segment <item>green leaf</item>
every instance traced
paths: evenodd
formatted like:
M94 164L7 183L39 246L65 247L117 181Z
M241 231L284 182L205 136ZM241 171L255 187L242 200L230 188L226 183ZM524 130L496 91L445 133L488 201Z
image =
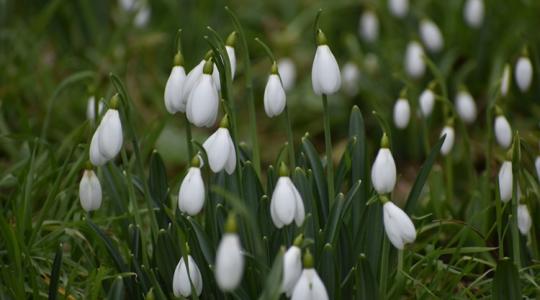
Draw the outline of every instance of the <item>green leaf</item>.
M360 110L357 106L354 106L351 111L349 123L349 139L355 139L357 142L352 145L351 154L351 182L356 182L360 181L363 183L360 187L360 193L355 196L352 203L352 211L355 216L363 216L363 213L366 208L365 204L368 198L368 194L369 190L368 181L369 166L366 162L367 158L365 129L363 117ZM352 233L355 235L360 231L360 225L362 221L360 217L352 217L352 223L353 229Z
M302 139L302 146L303 150L306 155L313 173L317 190L318 198L317 196L318 202L317 208L318 210L319 218L325 223L328 217L328 190L326 182L326 178L324 172L320 158L313 145L305 135Z
M324 245L321 257L318 260L319 269L321 270L320 275L327 289L328 293L330 299L336 299L335 295L336 291L336 283L340 282L339 274L336 272L335 253L334 247L328 243Z
M343 218L346 211L348 207L350 207L352 201L355 197L359 190L361 183L359 180L351 189L345 198L342 193L338 194L338 195L332 207L328 221L325 228L325 241L331 244L335 244L337 239L339 235L339 231L343 222Z
M168 190L167 177L166 170L162 159L160 155L156 150L151 155L150 159L149 172L148 184L150 191L152 197L156 203L160 202L166 204L168 194Z
M359 257L356 272L356 299L363 300L376 300L379 298L377 281L370 266L365 254L361 253Z
M108 293L108 294L107 298L111 300L124 299L126 299L125 293L125 289L123 279L120 275L113 282L113 283Z
M56 299L58 291L58 286L60 273L60 269L62 262L63 249L63 245L61 243L57 248L57 249L53 263L51 274L49 290L49 299L54 300Z
M510 259L506 258L505 259L499 260L495 271L495 275L492 284L492 299L496 300L517 299L522 299L521 290L518 271L516 267Z
M264 289L259 299L262 300L276 300L280 299L281 292L281 288L283 269L283 259L284 253L283 249L278 252L271 269L266 279Z

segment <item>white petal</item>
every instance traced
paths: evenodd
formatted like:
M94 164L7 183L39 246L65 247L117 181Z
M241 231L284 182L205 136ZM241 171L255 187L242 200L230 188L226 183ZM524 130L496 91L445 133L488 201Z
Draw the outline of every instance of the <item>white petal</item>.
M226 46L226 50L228 55L231 67L231 77L233 80L235 76L236 66L236 59L235 50L234 48L230 46Z
M455 134L453 127L447 126L445 126L442 131L440 136L446 135L446 137L441 147L441 153L444 157L445 156L450 153L452 149L454 144Z
M396 17L400 18L404 17L407 13L409 8L409 1L407 0L389 0L388 3L390 12Z
M421 110L424 117L427 117L431 115L435 102L435 97L434 92L429 89L425 89L420 96L419 101Z
M190 112L187 115L190 122L196 126L201 127L205 126L209 127L216 122L219 104L219 97L211 76L207 74L203 74L199 81L197 82L189 96L186 109Z
M291 187L292 183L289 177L283 176L279 178L273 193L272 196L271 202L273 202L275 216L279 221L285 225L289 225L293 220L295 215L296 205L295 195L293 190Z
M226 128L219 128L216 132L209 137L203 144L204 149L207 153L209 166L214 173L218 173L224 169L230 155L230 147L229 140L230 136Z
M182 99L183 105L187 105L187 101L189 97L189 95L196 84L199 80L203 73L203 69L205 62L205 60L203 60L187 74L184 84L182 94Z
M291 90L294 86L296 78L296 68L294 62L289 58L286 57L281 59L278 62L278 70L283 86L283 88L287 91Z
M200 212L204 204L205 198L205 192L204 183L202 178L200 169L195 167L191 167L182 182L179 190L178 205L180 210L192 216L196 215Z
M512 130L510 125L506 118L501 115L496 117L495 121L494 128L496 139L498 143L503 149L507 149L511 145L512 139Z
M285 107L286 103L286 97L285 92L281 83L279 76L276 74L271 74L268 79L265 89L264 96L264 106L266 114L270 117L278 116L282 112Z
M302 272L301 251L297 246L291 246L284 255L283 260L283 276L281 288L282 292L291 292L296 284Z
M408 125L410 118L410 114L411 112L409 103L407 99L399 98L396 102L394 106L393 115L394 122L396 127L399 129L405 129Z
M464 18L468 25L473 28L479 28L482 23L484 15L484 4L482 0L467 0L464 7Z
M285 224L278 218L275 210L275 202L271 201L270 206L270 210L271 218L274 224L278 229L282 228Z
M325 287L322 281L314 269L304 269L301 276L296 285L292 294L291 300L328 300L329 298Z
M218 247L216 258L215 275L217 283L221 290L226 291L234 290L239 284L242 278L244 267L244 258L243 256L239 238L236 234L226 233L223 237Z
M229 152L225 166L225 171L230 175L235 172L236 164L236 151L235 146L229 132L226 128L229 147Z
M104 157L101 153L99 149L99 135L100 127L98 127L95 132L92 138L89 151L89 155L91 163L95 166L100 166L106 163L108 159Z
M508 161L504 161L500 169L498 176L499 183L500 199L504 202L508 202L512 198L513 184L513 179L512 162Z
M202 291L202 277L199 270L198 266L190 255L188 255L189 269L189 278L185 262L183 256L180 260L175 270L173 278L173 292L176 297L188 297L192 295L191 282L195 288L197 295L200 295Z
M317 48L312 68L312 83L314 91L317 95L327 94L328 95L333 94L338 91L341 85L341 80L339 67L335 58L330 49L327 45L319 45Z
M383 209L383 220L386 232L388 237L394 246L399 249L403 249L405 243L412 243L416 238L416 230L413 223L406 213L393 203L389 201L384 204Z
M104 116L100 125L99 142L99 150L103 157L108 159L112 159L120 152L123 142L123 138L122 127L120 119L118 110L114 109L109 109Z
M500 87L502 96L506 96L507 95L510 87L510 67L507 63L504 68L503 73L501 80L501 87Z
M386 194L392 192L396 183L396 168L394 160L392 154L388 148L381 148L378 153L372 167L371 177L372 183L374 187L378 194Z
M456 109L459 116L464 122L469 124L475 121L477 113L476 105L471 95L466 91L459 91L456 97Z
M79 194L81 205L85 211L89 212L100 208L102 200L102 193L101 186L99 180L95 174L92 170L85 170L79 186Z
M520 57L516 63L515 72L515 76L517 84L519 88L522 92L526 92L529 88L532 80L533 71L531 62L528 57Z
M300 194L292 181L290 181L291 187L294 193L295 197L296 208L295 209L295 215L294 219L297 226L299 227L303 224L305 217L305 210L303 200Z
M539 181L540 181L540 156L537 156L535 160L535 167L537 176Z
M444 44L443 37L437 25L433 21L425 19L421 21L420 26L420 32L422 40L428 49L433 52L437 52L441 50Z
M405 67L407 74L413 78L417 79L423 76L425 69L425 64L423 59L424 53L421 45L417 41L413 41L408 44L405 55Z
M184 82L185 84L186 75L183 67L179 66L174 66L171 71L170 75L167 81L165 88L164 96L165 104L166 108L169 113L173 114L177 111L185 112L186 107L186 103L182 101L183 90Z
M527 206L523 204L519 204L521 205L518 205L518 227L522 235L527 235L531 227L532 223L531 217L529 212Z
M362 13L359 24L359 31L361 36L365 41L369 42L373 42L378 39L379 27L379 22L376 14L371 10L367 10Z
M220 74L218 69L216 65L217 64L214 64L213 69L212 76L213 82L217 91L219 92L221 89L220 78Z
M88 120L94 121L95 119L95 101L96 101L94 96L92 96L88 99L87 106L86 115ZM102 113L104 106L103 102L99 100L98 105L98 116Z

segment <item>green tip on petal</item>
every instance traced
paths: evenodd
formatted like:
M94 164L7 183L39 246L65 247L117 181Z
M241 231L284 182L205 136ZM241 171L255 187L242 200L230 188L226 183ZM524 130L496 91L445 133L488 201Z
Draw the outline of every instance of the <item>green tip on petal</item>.
M434 80L430 82L428 86L428 90L429 89L433 91L435 88L437 84L438 83Z
M303 242L303 236L304 238L303 234L299 234L295 239L293 245L300 248Z
M210 57L205 63L203 69L203 73L206 74L212 74L214 65L213 61Z
M205 55L204 58L205 61L209 60L213 55L213 51L212 50L208 50Z
M225 226L225 232L228 233L235 233L237 232L237 228L236 217L234 213L230 213L227 219Z
M513 144L508 151L507 151L505 156L505 160L510 161L512 161L513 155Z
M277 75L278 73L278 68L277 63L278 62L274 61L271 68L271 74Z
M454 119L455 118L451 117L447 119L446 122L446 126L448 126L453 127L454 123Z
M503 115L503 110L499 107L501 106L496 105L495 108L495 112L496 116L500 116Z
M85 169L88 170L93 170L93 166L91 162L89 161L87 161L85 165Z
M406 99L407 95L407 89L405 86L400 92L400 98L402 98Z
M234 48L236 42L237 36L237 35L236 31L234 31L230 33L226 40L226 46L229 46Z
M290 175L289 174L289 169L287 165L283 162L280 163L279 172L279 176L281 177Z
M201 162L199 156L200 155L196 155L192 158L191 162L191 166L194 167L199 168L201 164Z
M386 132L384 132L382 138L381 137L381 142L380 147L383 148L389 148L390 145L388 136L387 136Z
M184 64L184 60L183 56L179 50L174 57L174 66L183 66Z
M310 269L314 267L314 260L312 255L309 249L306 249L306 251L304 254L303 261L304 269Z
M227 114L226 113L222 119L221 118L220 124L220 128L228 128L229 126L229 119Z
M190 252L190 248L188 242L185 243L186 249L186 254L189 255L191 251Z
M110 108L115 109L117 109L120 101L120 98L117 92L111 99L109 104Z
M316 38L316 42L318 46L322 45L326 45L327 43L327 39L324 33L321 29L318 29Z

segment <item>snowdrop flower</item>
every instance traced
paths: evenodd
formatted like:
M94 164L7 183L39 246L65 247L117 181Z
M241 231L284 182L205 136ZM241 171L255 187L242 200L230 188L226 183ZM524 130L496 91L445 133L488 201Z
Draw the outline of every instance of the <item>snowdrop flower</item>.
M535 160L535 167L537 175L540 181L540 156L537 156Z
M120 0L119 2L120 6L124 11L128 12L132 11L135 7L135 5L137 0Z
M440 135L440 137L446 135L440 151L443 156L445 156L449 154L453 147L455 138L455 133L454 128L450 125L446 125L443 129Z
M416 79L422 77L425 71L425 63L423 59L424 53L421 45L416 41L411 41L407 46L405 56L405 69L408 75Z
M79 186L79 196L81 205L86 212L94 211L100 208L102 201L102 191L100 183L98 178L92 169L90 168L85 170Z
M231 69L231 77L233 80L235 76L236 66L236 62L235 47L237 33L234 30L227 38L225 47L228 55Z
M294 86L296 78L296 67L293 60L287 57L278 60L278 70L282 83L283 86L286 91L290 91Z
M176 267L173 278L173 292L176 297L181 297L179 296L187 297L191 296L193 292L191 285L192 283L196 293L199 297L201 295L203 286L203 281L202 276L198 267L195 261L190 254L188 257L188 265L185 264L184 257L182 257ZM187 273L189 268L189 274Z
M319 28L317 35L317 48L312 67L312 84L315 94L319 95L326 94L326 95L333 94L338 91L341 85L341 80L339 67L335 58L327 44L327 39L323 32Z
M108 160L108 159L104 157L101 153L99 149L99 126L94 133L90 144L89 154L90 162L95 166L100 166L105 164Z
M508 202L512 198L513 184L513 179L512 162L509 160L505 160L502 165L499 172L498 176L499 184L500 199L504 202Z
M420 34L423 42L426 46L429 51L434 52L439 52L442 48L444 46L444 42L443 37L439 28L433 21L428 19L425 19L420 22Z
M402 18L407 14L409 7L409 1L407 0L389 0L388 3L391 14L395 16L395 17Z
M300 248L302 243L303 237L301 234L295 240L293 245L285 252L283 259L283 275L281 287L282 292L286 293L287 297L290 297L297 282L302 272L301 250Z
M187 100L186 115L189 121L197 127L211 127L215 124L218 112L219 104L219 96L215 86L213 78L211 74L214 68L212 60L210 58L204 65L203 74L191 91Z
M122 126L118 110L116 109L118 105L119 97L120 96L116 95L111 99L111 104L109 108L102 119L100 124L96 130L94 144L97 142L97 146L100 154L107 161L112 159L120 152L123 142ZM90 145L92 146L96 147L95 145Z
M497 109L498 113L494 123L494 128L496 140L500 147L506 149L511 146L512 138L512 130L510 125L506 118L499 109Z
M285 107L286 103L286 95L280 79L278 73L278 67L275 61L272 66L272 70L267 82L264 93L264 108L266 113L268 117L272 117L277 116L282 113Z
M515 77L517 84L519 88L522 92L526 92L529 88L532 82L533 70L531 62L527 55L523 55L517 60L515 67Z
M286 165L282 162L279 169L280 178L279 178L271 198L270 209L272 221L277 228L282 228L283 226L291 224L294 219L297 226L301 226L303 224L305 216L305 211L302 198L295 186L288 175L289 171Z
M141 3L137 12L134 19L134 23L136 27L141 28L146 27L148 24L150 20L151 15L151 11L150 6L146 3Z
M387 199L383 199L383 201L387 201L383 205L383 218L384 226L386 233L391 243L398 249L403 251L405 244L412 243L416 238L416 230L413 223L407 214L401 209L392 202Z
M191 216L198 214L201 210L204 204L205 198L205 189L203 179L202 179L200 167L201 167L200 162L199 156L197 154L193 159L190 167L180 186L178 200L178 206L181 211Z
M360 71L357 65L353 62L347 62L343 68L342 71L343 84L344 90L349 96L353 96L357 94L359 89Z
M524 204L519 204L518 207L517 211L518 219L518 227L521 233L521 234L526 236L530 230L532 223L531 217L528 209L526 205Z
M461 88L458 92L455 99L455 104L457 113L464 123L470 124L474 122L476 118L477 114L476 104L473 98L469 92L465 88Z
M225 230L226 232L223 236L218 247L217 252L215 266L215 276L217 284L222 291L233 291L240 283L244 269L244 259L239 237L236 232L237 231L235 218L234 215L229 215Z
M405 129L408 125L410 118L410 114L411 112L409 103L407 99L403 97L400 97L396 102L394 106L393 113L393 118L395 126L399 129Z
M481 26L483 20L484 14L484 5L483 0L467 0L464 7L464 18L467 24L472 28L477 28Z
M227 115L221 120L220 128L203 143L204 148L207 153L209 166L214 173L218 173L224 169L228 174L232 174L234 172L236 165L236 154L234 145L228 129L228 119Z
M373 42L377 40L379 33L379 22L377 16L374 11L368 9L363 12L360 18L359 27L359 31L360 35L365 41L369 42Z
M328 300L329 298L327 291L322 281L314 268L313 258L308 249L304 256L304 269L293 290L291 300Z
M503 73L501 80L501 84L500 89L502 96L506 96L508 93L510 86L510 81L511 83L510 76L510 65L508 64L506 64L504 68Z
M182 101L182 97L184 84L186 80L186 75L185 70L183 66L183 57L179 51L175 56L174 61L174 65L172 69L169 77L166 84L164 94L165 107L170 114L173 114L178 111L185 112L186 108L186 102Z
M191 92L193 88L199 80L203 73L203 69L206 62L204 58L200 63L193 68L187 75L185 80L182 92L182 96L181 98L184 103L183 105L187 105L187 101Z
M87 106L86 115L88 120L93 121L91 122L95 121L96 115L95 111L96 105L95 107L96 101L94 96L92 96L88 99ZM104 105L102 101L98 101L98 110L97 115L100 115L102 112L104 108Z
M381 142L381 147L372 166L371 174L371 178L373 186L379 195L387 194L392 192L396 183L396 166L391 152L389 148L389 141L386 133L384 133Z
M435 102L435 95L433 91L434 85L435 84L430 84L430 86L422 92L419 98L419 102L421 111L423 116L428 118L431 114L433 110Z

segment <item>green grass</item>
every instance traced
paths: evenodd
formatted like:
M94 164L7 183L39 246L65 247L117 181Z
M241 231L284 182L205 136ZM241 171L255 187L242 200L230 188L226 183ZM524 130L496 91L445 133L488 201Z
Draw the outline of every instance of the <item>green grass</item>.
M189 250L201 270L204 283L201 299L277 299L282 271L281 246L289 247L298 234L304 234L303 250L309 249L331 299L499 299L538 298L539 292L540 182L533 164L538 151L540 38L535 32L540 26L540 1L486 0L484 24L478 29L469 29L462 20L462 1L412 1L408 17L399 20L389 14L385 1L159 1L151 1L151 20L145 28L133 27L130 16L112 0L36 1L0 1L0 299L48 298L55 299L173 298L172 279L176 263ZM223 41L233 29L240 33L236 48L238 61L236 78L222 77L222 105L229 114L238 160L235 174L212 173L206 164L202 171L207 195L203 213L191 218L177 210L178 190L190 162L188 144L197 152L214 129L192 128L193 142L189 143L184 115L168 115L163 104L163 92L176 49L175 34L182 27L182 48L188 70L195 66L210 48L223 57ZM116 93L120 94L124 145L116 159L96 169L104 193L101 209L88 215L79 204L78 186L88 159L89 144L96 125L85 119L86 101L92 94L107 101ZM387 240L383 225L382 206L370 182L370 171L383 129L390 136L392 152L397 165L398 183L390 198L411 216L417 231L417 240L400 252ZM319 8L325 9L318 20L341 67L352 60L360 67L359 92L355 97L340 92L323 100L311 91L311 64L316 48L312 29ZM228 214L236 213L246 264L242 284L232 293L224 294L217 286L213 271L216 253ZM281 161L289 162L291 177L302 196L306 210L305 225L275 229L270 216L270 201ZM426 73L420 80L409 80L403 69L404 49L410 40L418 37L418 19L428 15L441 29L446 44L440 54L428 54ZM267 56L291 57L297 64L296 88L287 93L287 111L277 118L266 118L262 104L265 83L271 67ZM514 198L506 204L500 202L496 174L507 153L496 145L493 126L495 104L502 108L515 133L512 156L514 171ZM479 116L471 126L455 118L456 141L450 156L441 157L439 133L453 110L453 98L461 84L465 84L475 99ZM502 98L498 90L504 63L514 65L523 48L527 47L535 70L530 91L521 93L512 77L510 95ZM358 17L367 6L376 10L381 28L377 43L366 43L358 37ZM403 131L392 126L392 104L406 86L412 110L410 125ZM435 112L426 120L417 115L418 96L433 79L437 82ZM515 214L519 202L527 204L534 224L526 237L518 233ZM217 64L223 75L230 66L222 59ZM329 168L325 153L332 153L333 168Z

